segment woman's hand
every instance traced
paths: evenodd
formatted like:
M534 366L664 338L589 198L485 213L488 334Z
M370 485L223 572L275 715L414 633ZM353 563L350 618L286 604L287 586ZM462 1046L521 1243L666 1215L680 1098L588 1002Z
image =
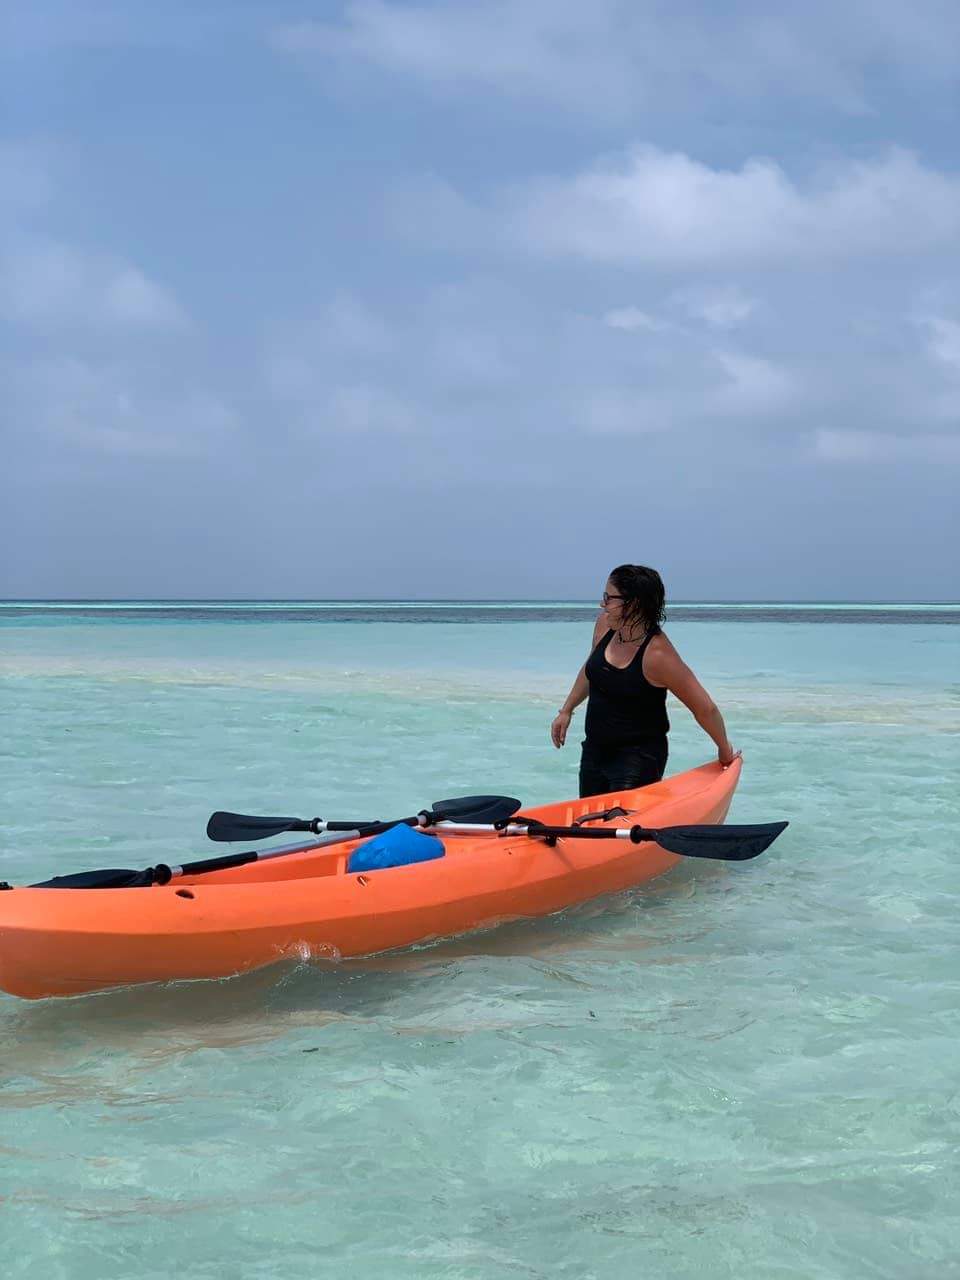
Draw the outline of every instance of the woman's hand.
M724 747L718 750L718 758L719 762L723 767L727 767L735 760L742 757L742 750L735 750L731 744L727 742Z
M572 717L572 713L567 711L559 711L551 725L550 734L553 745L557 748L561 748L565 743L567 733Z

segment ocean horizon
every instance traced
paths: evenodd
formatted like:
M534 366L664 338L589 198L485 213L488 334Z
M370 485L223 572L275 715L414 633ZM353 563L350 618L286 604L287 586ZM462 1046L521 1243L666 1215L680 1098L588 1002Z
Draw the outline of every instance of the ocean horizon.
M83 596L79 597L0 597L0 606L100 604L107 605L155 604L160 605L224 605L239 604L262 605L316 605L439 604L488 605L519 604L597 607L597 602L587 598L520 597L484 598L431 596L419 597L268 597L218 597L196 596L161 597L112 597ZM960 599L859 599L853 598L769 599L765 598L695 599L676 598L669 601L667 606L694 607L858 607L898 608L917 607L945 608L960 607Z

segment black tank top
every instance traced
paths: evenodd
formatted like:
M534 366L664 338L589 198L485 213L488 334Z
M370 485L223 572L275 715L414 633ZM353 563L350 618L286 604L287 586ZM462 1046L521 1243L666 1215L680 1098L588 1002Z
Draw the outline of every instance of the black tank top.
M642 667L644 654L656 630L649 633L626 668L613 667L606 659L606 650L614 631L609 629L598 643L585 664L585 673L590 687L585 719L586 741L595 746L622 746L637 745L666 735L670 728L666 708L666 689L654 686L644 677Z

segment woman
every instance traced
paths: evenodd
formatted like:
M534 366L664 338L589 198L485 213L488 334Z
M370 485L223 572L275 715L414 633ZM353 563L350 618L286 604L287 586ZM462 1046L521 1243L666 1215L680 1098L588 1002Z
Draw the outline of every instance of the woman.
M602 610L595 625L591 652L550 729L555 748L563 747L574 709L588 698L579 779L580 797L631 789L657 781L663 776L668 755L666 697L668 690L684 703L717 746L719 762L725 766L742 754L731 745L719 710L661 629L665 602L664 584L656 570L636 565L622 565L611 571L602 596Z

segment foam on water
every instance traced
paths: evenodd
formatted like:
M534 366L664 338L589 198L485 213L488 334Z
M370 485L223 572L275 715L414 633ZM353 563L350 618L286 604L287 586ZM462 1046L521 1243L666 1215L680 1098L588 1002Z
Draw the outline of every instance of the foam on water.
M765 858L746 865L691 863L645 889L542 920L358 963L289 959L277 968L228 982L182 984L30 1005L0 996L0 1218L9 1277L309 1276L346 1268L354 1277L709 1277L944 1277L960 1255L956 1066L960 1051L956 952L960 630L947 622L831 624L817 621L678 620L670 632L724 709L746 762L733 819L791 818L791 827ZM210 809L392 815L447 794L505 790L533 803L575 790L576 750L552 751L545 732L589 641L589 620L383 625L116 620L105 609L100 620L12 621L2 629L4 826L0 878L22 880L92 865L139 865L207 851L202 830ZM707 759L706 742L687 714L674 705L671 768Z

